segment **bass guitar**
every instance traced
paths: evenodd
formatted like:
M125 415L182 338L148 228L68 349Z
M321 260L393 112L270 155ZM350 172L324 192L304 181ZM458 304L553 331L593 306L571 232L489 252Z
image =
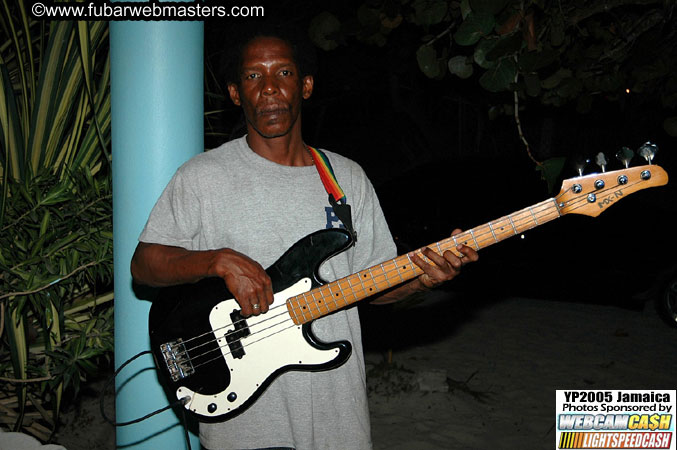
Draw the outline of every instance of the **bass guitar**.
M409 255L403 255L330 283L324 282L318 274L318 268L324 261L352 246L351 235L342 229L328 229L308 235L289 248L281 258L266 270L273 283L274 302L266 314L244 318L239 306L220 278L208 278L196 283L166 288L152 304L149 317L151 349L159 372L159 378L169 397L181 400L185 408L203 422L225 421L247 409L280 374L293 370L320 371L335 368L347 360L351 352L351 345L348 341L322 342L313 335L310 325L312 321L420 275L423 271L411 261ZM583 176L566 180L557 196L427 246L440 254L448 250L457 254L456 246L462 243L478 250L568 214L598 215L626 196L642 189L667 184L668 174L655 164Z

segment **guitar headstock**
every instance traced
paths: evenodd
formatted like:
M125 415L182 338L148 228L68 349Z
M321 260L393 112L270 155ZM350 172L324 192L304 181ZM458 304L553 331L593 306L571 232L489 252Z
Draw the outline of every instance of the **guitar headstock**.
M563 182L561 192L555 197L561 214L581 214L595 217L599 215L616 202L630 194L643 189L665 185L668 181L668 173L658 165L645 165L608 172L604 172L568 179Z

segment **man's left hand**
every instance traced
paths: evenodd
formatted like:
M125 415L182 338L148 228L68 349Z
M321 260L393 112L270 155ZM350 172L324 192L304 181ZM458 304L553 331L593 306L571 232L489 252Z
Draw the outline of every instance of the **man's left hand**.
M433 264L427 263L419 256L413 253L410 255L411 261L421 268L425 272L417 278L421 284L427 288L434 288L447 281L451 280L459 274L462 267L469 262L474 262L478 260L479 256L476 250L465 245L459 244L456 248L460 254L459 256L448 250L441 255L429 248L423 249L423 253ZM452 232L452 236L459 234L461 230L457 229Z

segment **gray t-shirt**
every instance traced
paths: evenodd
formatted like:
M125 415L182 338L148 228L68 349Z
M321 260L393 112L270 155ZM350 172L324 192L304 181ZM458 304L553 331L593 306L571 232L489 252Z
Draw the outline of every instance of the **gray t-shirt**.
M341 225L328 203L327 194L314 166L294 167L280 165L259 156L250 149L244 137L194 157L179 169L157 202L139 239L144 242L178 246L191 250L230 248L249 256L265 268L271 265L292 245L301 238L315 231ZM276 379L258 400L245 412L225 422L200 425L200 440L209 449L242 449L284 446L300 449L372 448L360 327L357 308L349 308L316 320L312 325L314 334L323 341L350 340L354 350L348 361L338 368L323 372L289 372ZM331 152L325 151L352 208L353 222L358 236L357 245L323 263L319 274L327 281L333 281L396 256L394 243L372 186L361 168L353 161Z

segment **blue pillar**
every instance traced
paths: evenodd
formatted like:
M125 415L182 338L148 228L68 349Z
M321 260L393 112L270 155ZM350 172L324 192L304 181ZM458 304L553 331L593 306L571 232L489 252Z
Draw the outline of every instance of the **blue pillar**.
M117 368L133 355L149 348L147 320L151 302L137 299L133 290L129 266L140 233L152 207L176 169L189 158L203 150L203 22L110 22L113 171L115 306L115 363ZM116 415L119 422L132 420L167 405L168 401L158 382L152 358L147 355L125 368L116 381ZM172 411L166 411L140 423L117 429L117 447L127 449L184 449L184 434L178 418ZM197 438L192 436L192 448L199 448Z

